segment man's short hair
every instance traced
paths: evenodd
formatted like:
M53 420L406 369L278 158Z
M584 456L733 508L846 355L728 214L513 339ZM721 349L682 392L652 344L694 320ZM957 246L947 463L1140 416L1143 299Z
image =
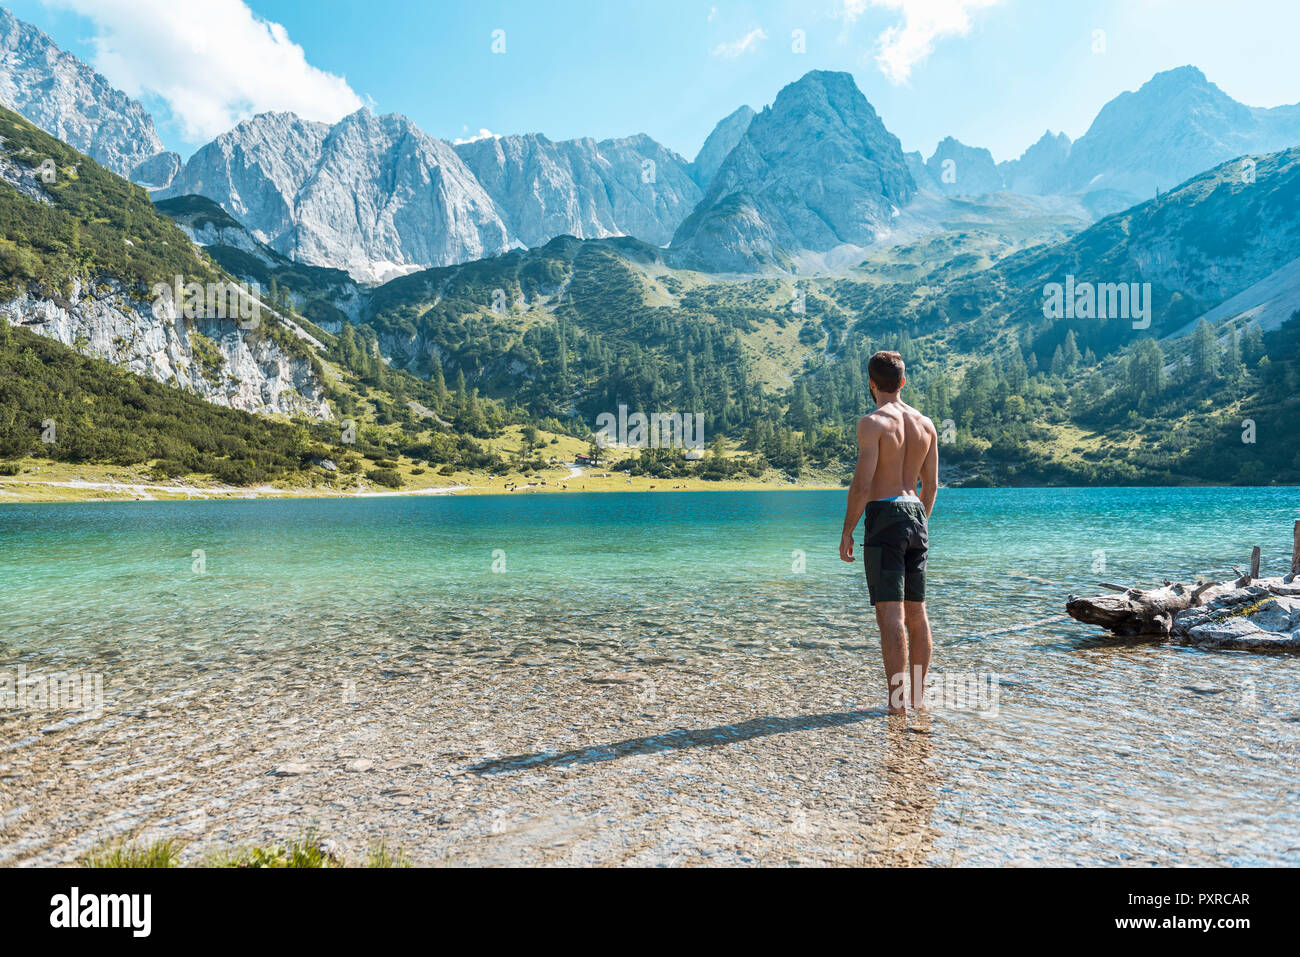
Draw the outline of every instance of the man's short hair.
M902 386L905 370L904 362L900 354L895 351L878 351L869 359L868 370L869 376L880 391L888 393L897 392Z

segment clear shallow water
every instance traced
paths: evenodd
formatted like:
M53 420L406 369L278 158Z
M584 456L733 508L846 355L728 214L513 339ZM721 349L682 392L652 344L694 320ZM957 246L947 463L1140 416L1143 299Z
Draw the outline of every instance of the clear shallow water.
M799 697L816 687L848 704L879 699L879 642L857 563L845 566L836 555L844 498L842 492L626 494L5 506L0 513L0 667L104 672L108 703L140 710L174 695L195 695L269 663L285 671L362 659L400 669L474 667L481 680L521 663L605 670L692 659L735 681L778 679L790 682L785 715L810 713ZM1113 640L1060 616L1067 592L1095 593L1097 581L1140 582L1225 574L1261 544L1265 570L1289 566L1290 526L1300 514L1300 490L1282 489L944 490L931 528L930 597L936 672L997 673L1001 698L997 715L940 714L914 799L934 837L920 857L932 863L1299 863L1300 660ZM24 769L27 753L49 743L24 722L0 715L0 746Z

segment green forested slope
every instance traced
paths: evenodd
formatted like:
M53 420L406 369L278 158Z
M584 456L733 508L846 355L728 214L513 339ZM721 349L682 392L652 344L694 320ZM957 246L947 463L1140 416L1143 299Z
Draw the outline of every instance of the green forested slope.
M940 263L924 281L878 281L868 269L840 278L717 280L667 268L658 250L630 240L585 242L564 238L538 250L416 274L388 283L375 293L367 321L380 335L435 345L440 365L495 395L510 395L530 411L590 425L596 414L626 402L631 408L704 411L711 430L744 439L745 446L787 472L846 466L852 459L853 422L869 405L864 362L876 348L898 348L909 359L912 401L938 421L951 421L944 456L975 482L1259 482L1300 480L1300 463L1285 442L1241 442L1245 418L1275 437L1294 425L1295 334L1289 329L1267 335L1241 322L1171 341L1156 338L1300 254L1300 149L1258 158L1247 183L1237 162L1208 172L1160 198L1104 220L1064 242L1019 253L980 273L956 269L947 281ZM1070 275L1084 281L1152 283L1152 326L1136 331L1130 319L1050 319L1043 313L1044 285ZM493 310L494 294L509 305Z

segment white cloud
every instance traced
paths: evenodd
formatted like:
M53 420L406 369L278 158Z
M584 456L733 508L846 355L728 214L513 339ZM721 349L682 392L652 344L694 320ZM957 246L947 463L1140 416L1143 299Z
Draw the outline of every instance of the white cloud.
M496 137L498 135L485 128L480 128L478 132L464 137L453 139L453 145L460 145L477 141ZM468 133L468 127L464 128Z
M863 15L868 8L883 8L902 14L902 23L889 26L876 39L876 60L883 73L894 83L903 83L910 77L912 69L931 54L938 39L949 36L966 36L971 28L971 13L997 5L1002 0L842 0L842 17L850 24Z
M363 105L344 78L309 65L302 47L292 41L283 25L260 18L241 0L45 0L48 5L72 10L94 23L94 67L133 98L152 94L166 103L188 141L206 141L226 131L252 114L269 111L291 111L307 119L332 123Z
M707 22L712 23L716 18L718 14L718 10L716 6L711 7L707 18Z
M711 55L727 58L735 58L756 49L758 43L768 37L762 28L756 28L737 40L719 44L711 51Z

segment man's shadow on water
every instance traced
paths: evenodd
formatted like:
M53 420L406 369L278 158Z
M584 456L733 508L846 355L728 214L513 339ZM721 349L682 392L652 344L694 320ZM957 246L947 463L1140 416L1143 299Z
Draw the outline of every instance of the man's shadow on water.
M561 767L610 761L641 754L660 753L699 747L733 743L774 734L846 726L862 721L882 718L880 714L867 710L786 717L766 716L731 725L723 725L702 729L675 729L665 733L557 753L535 753L482 761L466 769L470 773L485 775L548 767Z

